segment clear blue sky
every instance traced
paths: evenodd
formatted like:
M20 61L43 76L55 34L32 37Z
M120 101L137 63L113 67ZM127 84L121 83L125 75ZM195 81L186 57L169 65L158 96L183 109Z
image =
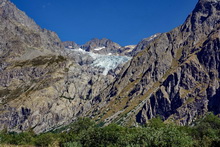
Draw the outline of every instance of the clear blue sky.
M194 8L198 0L10 0L20 9L24 11L42 27L54 31L58 34L62 41L74 41L79 44L83 44L93 38L108 38L122 45L127 45L136 44L144 38L159 32L167 32L183 23L188 15Z

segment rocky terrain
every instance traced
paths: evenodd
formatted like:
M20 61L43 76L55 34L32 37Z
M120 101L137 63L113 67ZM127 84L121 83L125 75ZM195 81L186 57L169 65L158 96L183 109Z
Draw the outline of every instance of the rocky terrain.
M110 40L105 38L101 39L93 38L95 39L93 39L90 41L89 41L85 44L80 47L86 51L91 51L95 53L106 54L116 54L118 49L121 47L119 44L115 43Z
M78 49L80 48L88 52L105 55L116 55L133 57L135 55L140 51L145 49L147 45L153 41L160 36L160 33L158 33L146 38L145 38L136 45L133 45L121 46L118 44L106 38L100 39L95 38L89 41L83 45L79 45L72 41L66 41L62 43L66 49Z
M25 130L32 127L37 132L46 131L58 126L70 123L80 115L82 116L91 106L91 99L99 94L99 91L103 89L113 80L114 74L108 75L108 70L114 70L118 65L128 61L127 58L106 71L104 76L103 74L104 68L95 65L93 57L91 57L89 53L87 55L68 49L64 47L72 46L71 48L77 47L76 43L70 42L62 43L56 34L56 33L40 28L34 21L27 17L25 13L19 10L9 0L1 0L0 3L0 38L0 111L0 129L5 129L17 131Z
M0 129L6 128L11 131L17 131L17 132L31 128L38 133L48 131L55 128L66 125L81 117L88 117L92 118L98 122L104 122L106 125L113 122L125 125L135 125L138 123L145 123L150 119L158 115L162 117L164 121L172 121L182 125L188 124L210 111L217 115L220 113L219 85L220 57L219 51L220 47L220 0L200 0L191 14L189 15L184 24L166 33L156 34L139 42L137 45L133 45L122 47L108 39L94 39L88 42L84 45L78 45L74 42L61 42L56 33L41 28L23 12L19 10L9 0L0 0Z
M173 121L182 125L188 124L210 111L215 114L219 114L219 67L220 31L220 0L200 0L191 14L189 15L184 24L167 33L162 34L149 44L132 59L130 63L125 66L117 77L115 81L98 96L93 99L93 104L99 104L90 117L94 117L94 119L103 121L107 124L113 122L130 125L135 125L135 122L141 123L145 123L150 119L158 115L167 121Z
M79 48L79 45L72 41L64 41L66 42L62 42L62 43L65 48L72 49Z

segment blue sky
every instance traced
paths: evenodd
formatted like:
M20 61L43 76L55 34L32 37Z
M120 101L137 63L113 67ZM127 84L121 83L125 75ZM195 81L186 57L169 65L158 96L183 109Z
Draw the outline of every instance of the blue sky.
M61 0L10 0L20 9L26 12L26 14L36 21L36 23L42 27L56 32L62 41L74 41L79 44L83 44L93 38L108 38L122 45L127 45L136 44L144 38L148 37L156 33L167 32L183 23L188 15L194 8L198 0Z

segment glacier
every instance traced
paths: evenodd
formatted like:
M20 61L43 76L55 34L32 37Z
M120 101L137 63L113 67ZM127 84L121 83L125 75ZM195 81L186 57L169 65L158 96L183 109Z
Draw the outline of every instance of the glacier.
M94 61L92 65L92 66L102 68L104 68L103 75L107 75L109 70L117 68L119 64L120 65L125 63L132 58L125 56L120 56L106 55L102 55L100 56L94 60Z
M72 51L77 52L81 52L82 54L86 54L93 58L93 62L90 65L93 67L97 67L103 69L104 69L102 74L105 75L107 75L109 71L114 69L118 67L120 65L124 64L130 60L131 60L131 57L125 56L119 56L108 54L107 55L99 54L91 52L86 51L81 48L77 48L79 49L72 49Z

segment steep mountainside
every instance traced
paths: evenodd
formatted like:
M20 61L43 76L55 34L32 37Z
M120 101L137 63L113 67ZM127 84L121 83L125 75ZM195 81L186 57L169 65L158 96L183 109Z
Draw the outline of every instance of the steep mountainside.
M103 70L99 67L91 67L87 64L80 64L80 58L84 58L84 55L80 56L75 54L71 54L69 50L65 49L64 46L69 45L73 46L76 44L70 42L62 43L55 33L41 28L32 20L19 10L8 0L0 0L0 129L7 128L9 130L18 131L25 130L32 127L36 132L46 131L58 126L68 124L81 115L81 116L89 110L91 106L91 99L96 96L113 80L113 76L106 73L103 76Z
M208 111L212 111L216 114L220 114L219 75L220 69L219 65L220 61L220 56L219 52L220 46L220 0L200 0L193 11L188 17L183 25L174 29L170 32L164 33L159 36L134 57L130 63L125 66L114 82L97 97L92 100L94 104L99 103L96 109L91 112L90 116L107 123L114 122L131 125L135 122L143 123L159 114L164 120L170 121L174 121L180 124L185 124L190 123L196 118L203 115Z
M147 46L161 35L162 34L159 33L155 34L149 37L144 39L137 44L137 46L135 46L135 48L131 51L125 54L126 55L134 56L135 55L140 51L145 49Z

